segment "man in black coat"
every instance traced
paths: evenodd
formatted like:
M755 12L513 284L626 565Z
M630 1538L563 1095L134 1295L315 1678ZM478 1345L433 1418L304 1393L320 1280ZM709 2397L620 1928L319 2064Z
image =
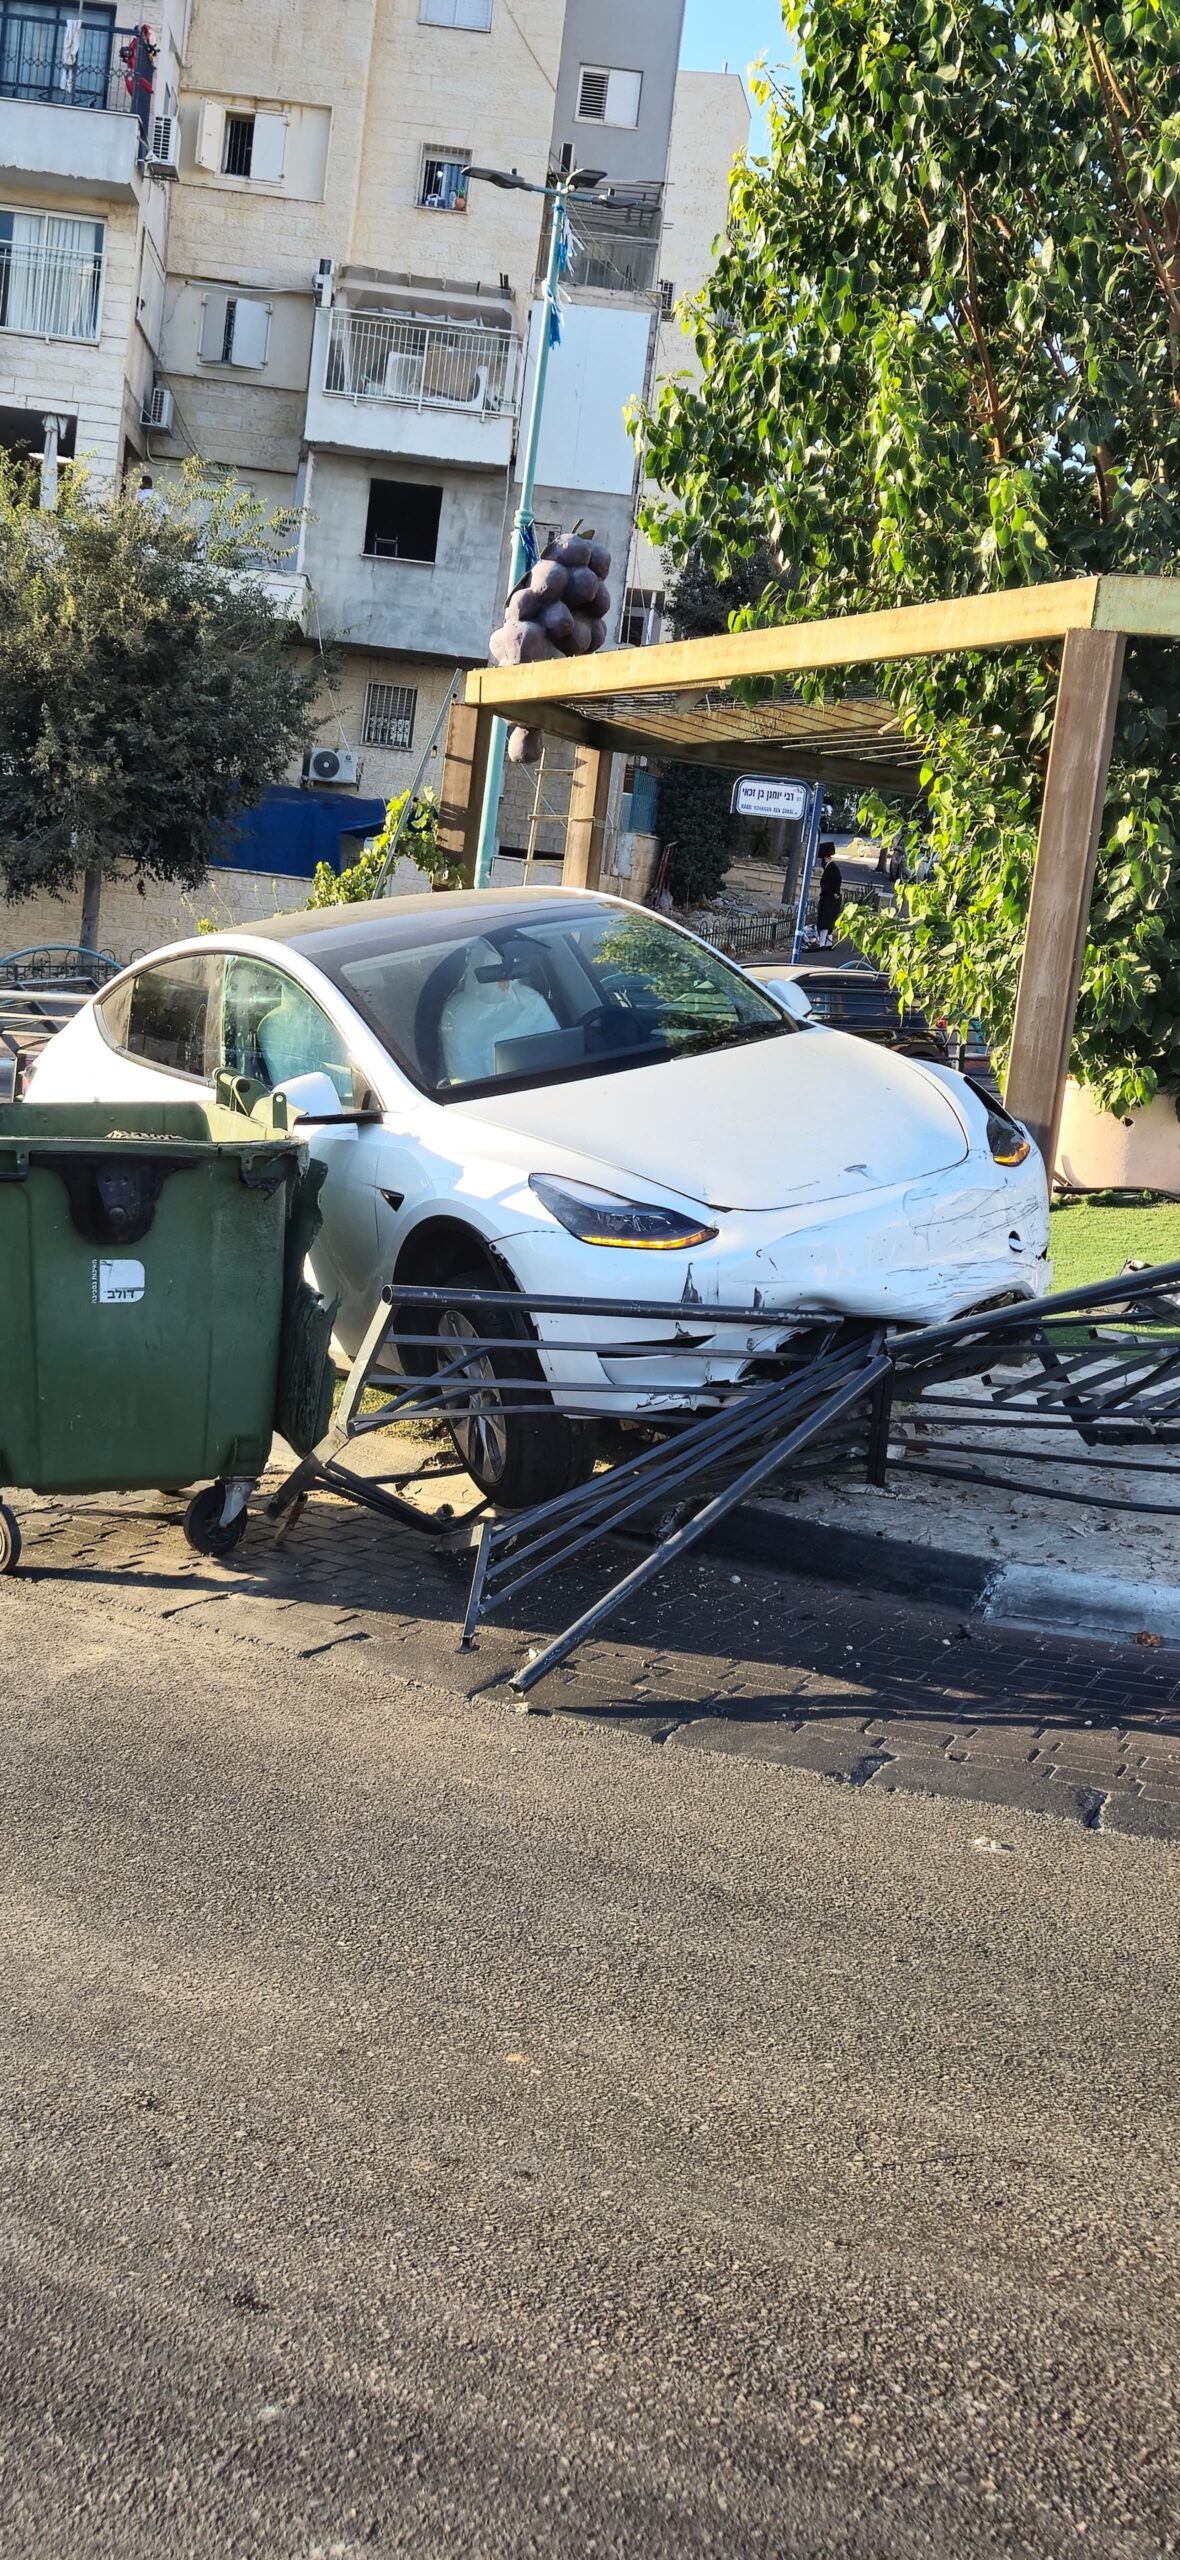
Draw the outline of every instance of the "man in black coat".
M816 941L822 947L830 947L833 941L835 923L842 907L842 876L835 859L835 848L833 840L822 840L819 846L821 866L816 926Z

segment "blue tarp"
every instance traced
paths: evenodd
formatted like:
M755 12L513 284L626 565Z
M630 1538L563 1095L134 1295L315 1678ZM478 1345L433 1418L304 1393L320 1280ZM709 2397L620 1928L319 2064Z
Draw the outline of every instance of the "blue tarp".
M221 849L214 855L214 862L225 867L310 879L320 861L337 871L357 860L364 839L380 831L385 819L386 801L318 788L275 785L267 789L259 806L243 811L234 824L223 829Z

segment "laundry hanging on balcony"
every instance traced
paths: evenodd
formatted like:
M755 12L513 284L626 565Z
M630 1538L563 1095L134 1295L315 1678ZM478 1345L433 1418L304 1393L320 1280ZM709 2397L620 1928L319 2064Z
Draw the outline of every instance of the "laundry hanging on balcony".
M83 24L81 17L67 20L63 32L60 78L60 84L66 95L72 97L81 47Z

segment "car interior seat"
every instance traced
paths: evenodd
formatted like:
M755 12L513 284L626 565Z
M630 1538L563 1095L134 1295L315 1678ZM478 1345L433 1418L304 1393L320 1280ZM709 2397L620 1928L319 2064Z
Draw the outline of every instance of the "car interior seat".
M320 1071L332 1073L332 1063L324 1058L324 1024L310 1005L300 1001L296 990L284 993L279 1003L264 1014L257 1024L256 1039L261 1059L271 1090L304 1074Z

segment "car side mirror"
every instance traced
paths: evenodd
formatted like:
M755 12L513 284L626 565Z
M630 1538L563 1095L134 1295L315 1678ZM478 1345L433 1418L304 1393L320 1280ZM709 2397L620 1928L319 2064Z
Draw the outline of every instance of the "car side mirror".
M797 980L783 976L768 978L761 982L765 989L784 1011L800 1022L807 1022L812 1016L811 1001L801 983Z
M275 1090L272 1101L277 1104L280 1100L285 1104L288 1123L301 1119L319 1122L332 1122L347 1116L350 1121L355 1121L355 1116L342 1101L335 1084L325 1071L313 1071L285 1079Z

